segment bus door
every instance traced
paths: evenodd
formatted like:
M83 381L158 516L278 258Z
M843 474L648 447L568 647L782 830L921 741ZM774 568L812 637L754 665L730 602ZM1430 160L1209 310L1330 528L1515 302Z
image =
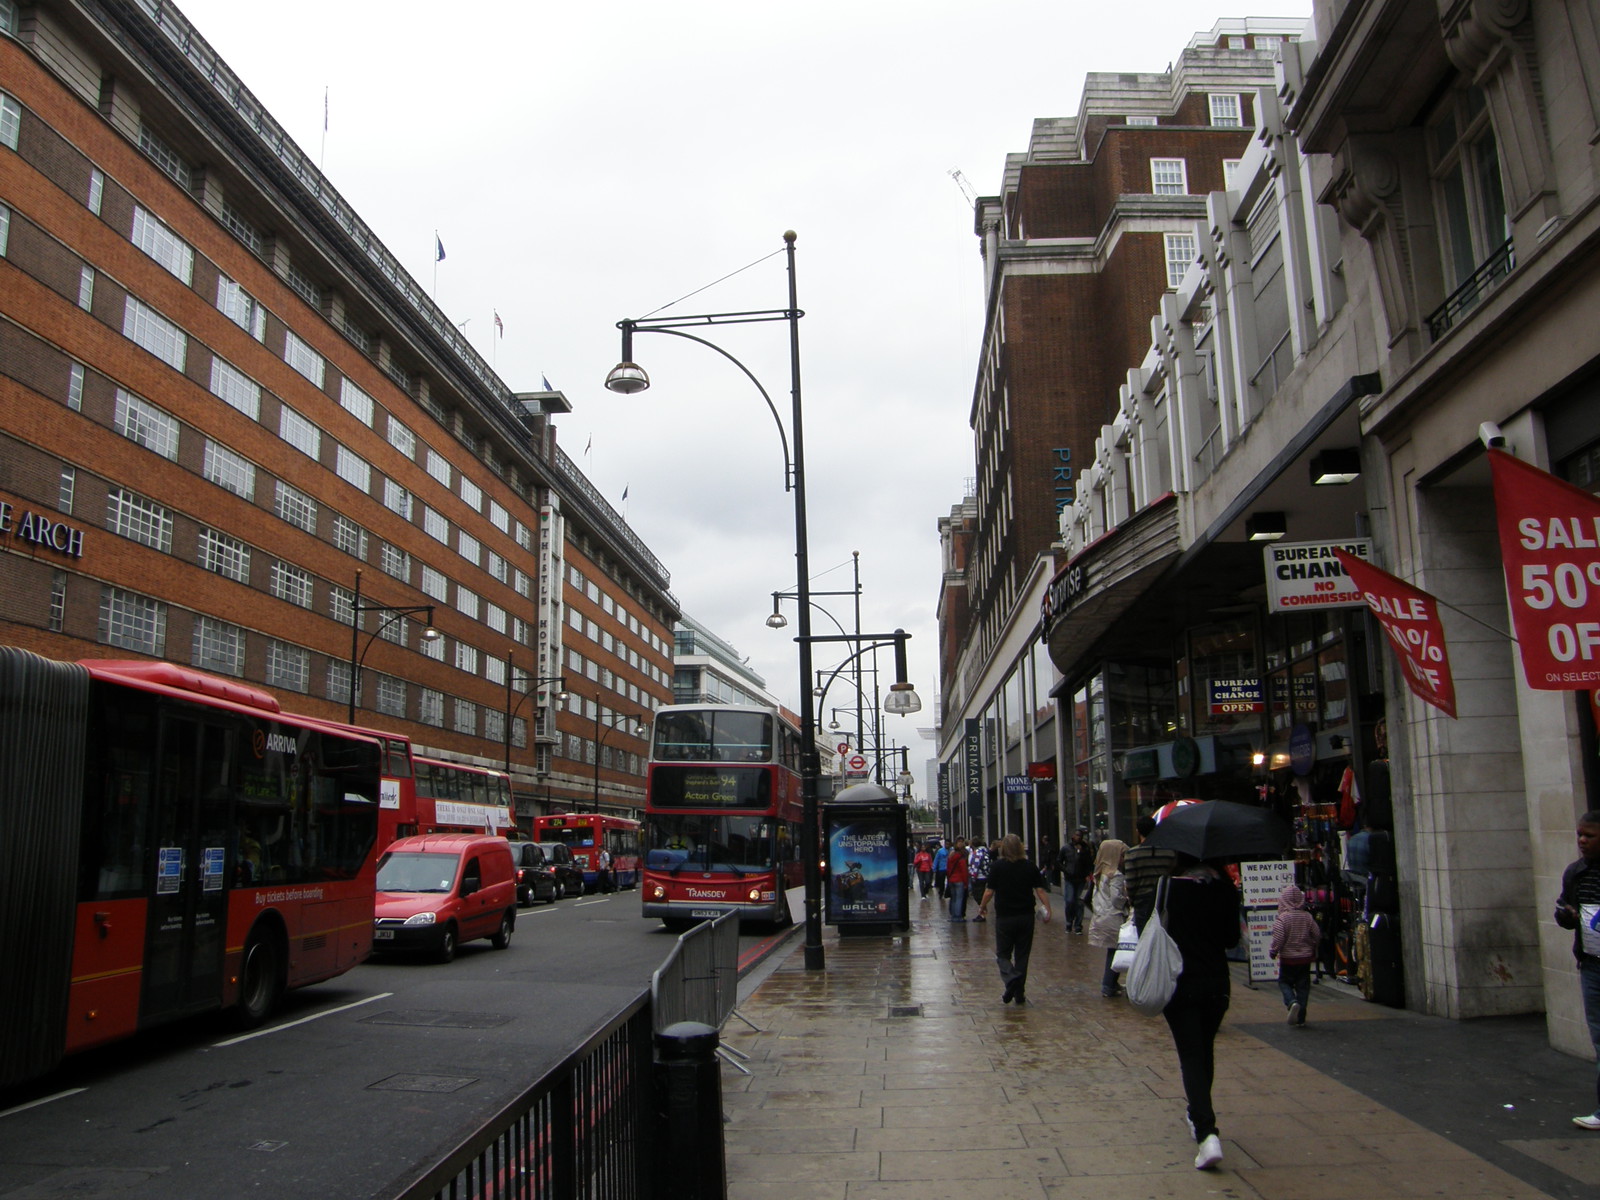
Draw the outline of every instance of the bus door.
M161 724L152 828L156 855L140 1024L197 1009L217 1006L221 998L226 928L226 875L229 852L227 833L231 799L229 728L183 716L166 713Z

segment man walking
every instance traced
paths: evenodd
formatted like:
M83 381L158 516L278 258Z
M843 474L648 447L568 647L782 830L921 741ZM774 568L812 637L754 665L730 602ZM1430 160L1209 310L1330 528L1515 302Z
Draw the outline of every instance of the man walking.
M1573 952L1578 964L1579 979L1589 1033L1596 1052L1600 1057L1600 810L1590 810L1579 818L1576 834L1580 858L1565 869L1554 919L1560 927L1574 930ZM1574 1124L1585 1130L1600 1131L1600 1067L1597 1067L1596 1108L1590 1113L1572 1118Z
M1125 853L1123 871L1130 902L1136 909L1146 897L1152 895L1160 878L1171 874L1177 862L1177 852L1148 845L1147 840L1156 827L1154 816L1144 815L1137 819L1136 825L1139 841L1137 845Z
M965 839L958 837L947 861L947 877L950 897L949 904L949 919L953 922L964 922L970 881L969 860Z
M933 859L934 881L934 886L942 901L947 895L947 867L949 852L941 838L935 850Z

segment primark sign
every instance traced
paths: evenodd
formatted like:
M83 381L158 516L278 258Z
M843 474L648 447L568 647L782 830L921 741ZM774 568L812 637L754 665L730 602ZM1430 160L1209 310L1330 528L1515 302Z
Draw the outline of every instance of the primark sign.
M31 510L18 510L10 501L0 501L0 538L26 543L34 547L53 551L75 558L82 558L84 534L82 529Z

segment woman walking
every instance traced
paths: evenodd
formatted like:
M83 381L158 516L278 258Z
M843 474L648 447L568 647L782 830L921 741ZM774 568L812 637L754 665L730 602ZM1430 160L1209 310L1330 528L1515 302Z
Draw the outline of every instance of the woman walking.
M1034 935L1036 903L1044 921L1048 923L1051 915L1046 881L1037 867L1026 858L1020 837L1008 833L1001 841L999 859L991 864L987 885L979 907L979 919L984 918L991 903L995 905L996 962L1005 987L1002 1003L1027 1004L1025 992L1029 960Z
M1137 906L1136 919L1142 931L1159 897L1165 901L1165 928L1180 950L1183 964L1172 999L1163 1011L1176 1049L1188 1107L1187 1119L1198 1148L1194 1164L1197 1169L1210 1169L1220 1163L1222 1152L1211 1095L1214 1072L1214 1040L1230 1002L1230 978L1226 952L1240 940L1240 902L1237 887L1220 869L1192 858L1180 857L1176 873Z
M1125 878L1122 869L1126 847L1120 839L1107 839L1099 845L1094 865L1092 910L1087 938L1088 944L1105 950L1105 964L1102 977L1102 997L1114 998L1122 994L1119 976L1112 968L1112 961L1117 949L1121 927L1127 917L1128 902Z

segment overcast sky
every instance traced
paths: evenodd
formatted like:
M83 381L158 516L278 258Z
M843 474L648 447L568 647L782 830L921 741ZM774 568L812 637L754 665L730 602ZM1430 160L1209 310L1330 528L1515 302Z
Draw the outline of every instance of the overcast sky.
M849 590L851 551L860 550L863 629L911 631L911 674L925 709L884 727L919 763L934 750L914 732L933 723L941 569L936 521L960 500L974 469L969 414L982 320L980 261L970 205L951 169L984 196L998 191L1006 153L1026 150L1033 118L1075 115L1087 71L1161 71L1220 16L1308 16L1309 0L1087 3L1033 0L816 0L778 7L741 0L423 3L406 0L335 0L275 20L236 0L182 0L182 10L426 289L515 390L562 389L574 411L558 419L559 441L668 568L680 606L740 649L786 704L799 700L794 631L765 628L771 592L795 587L793 514L776 426L750 382L716 353L669 336L639 336L634 353L654 385L640 396L614 396L601 385L620 354L616 321L650 313L753 263L758 264L668 310L689 315L786 307L783 254L782 232L796 230L812 588ZM752 369L789 421L789 358L785 326L722 327L712 338ZM848 649L816 647L817 667L837 665ZM849 627L851 599L819 601ZM828 707L854 703L844 682L829 692ZM447 255L435 263L435 230Z

